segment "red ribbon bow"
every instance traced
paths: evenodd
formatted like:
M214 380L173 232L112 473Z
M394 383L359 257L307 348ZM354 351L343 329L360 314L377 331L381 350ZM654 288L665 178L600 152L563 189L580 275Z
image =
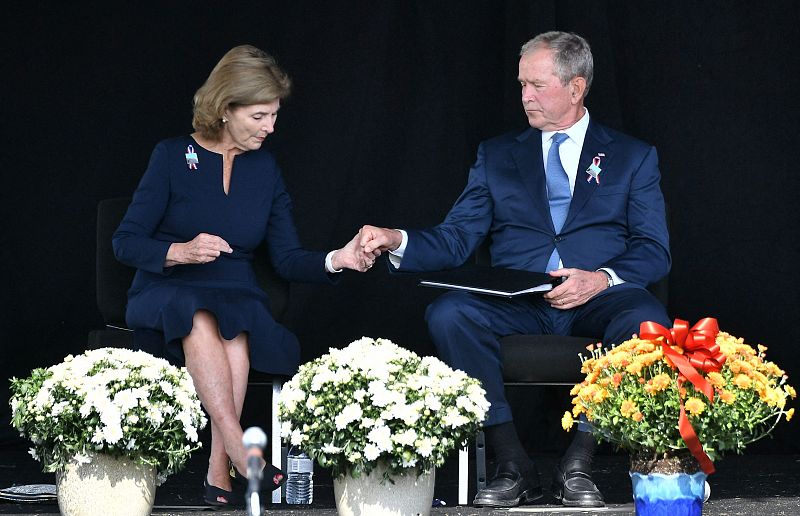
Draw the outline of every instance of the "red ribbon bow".
M713 403L714 391L713 386L698 370L706 373L719 371L727 358L716 343L716 336L719 332L718 322L713 318L703 318L690 328L687 320L675 319L672 329L668 329L657 323L649 321L640 324L639 338L646 340L660 340L664 354L678 369L683 377L678 379L678 388L687 379ZM704 451L694 430L685 413L682 398L680 404L679 431L687 446L698 461L706 474L712 474L715 470L713 463ZM682 348L683 354L674 350L672 346Z

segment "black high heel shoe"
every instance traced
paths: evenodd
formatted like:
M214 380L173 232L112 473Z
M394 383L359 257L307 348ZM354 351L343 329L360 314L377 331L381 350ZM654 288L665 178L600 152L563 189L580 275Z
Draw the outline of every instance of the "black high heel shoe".
M212 506L219 508L228 508L239 504L242 500L235 495L233 491L227 491L221 488L215 486L208 483L207 479L204 479L204 494L203 499L206 504Z
M261 492L270 492L279 488L286 482L286 473L267 462L262 472ZM234 483L241 487L247 488L248 483L248 478L240 473L232 463L230 465L230 475Z

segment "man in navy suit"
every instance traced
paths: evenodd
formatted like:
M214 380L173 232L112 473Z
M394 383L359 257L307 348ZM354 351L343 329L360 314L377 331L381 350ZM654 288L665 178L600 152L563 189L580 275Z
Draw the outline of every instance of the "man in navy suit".
M363 226L360 240L365 252L388 251L391 264L401 271L417 272L452 268L463 264L486 238L490 239L492 266L547 272L565 281L542 296L507 299L453 291L439 297L427 308L426 319L432 339L443 360L481 380L492 405L484 423L488 445L494 450L498 465L496 476L475 496L474 505L508 507L530 502L542 496L538 474L515 432L510 408L505 398L498 338L512 334L551 334L595 336L607 345L628 339L645 319L670 326L664 306L645 289L668 273L671 261L656 150L648 144L601 125L592 119L583 104L593 78L593 59L588 43L579 35L548 31L527 42L520 51L519 78L523 106L531 127L482 142L465 189L441 224L425 230L401 230ZM603 506L605 501L591 478L591 465L596 443L585 420L555 471L553 491L564 505L584 507Z

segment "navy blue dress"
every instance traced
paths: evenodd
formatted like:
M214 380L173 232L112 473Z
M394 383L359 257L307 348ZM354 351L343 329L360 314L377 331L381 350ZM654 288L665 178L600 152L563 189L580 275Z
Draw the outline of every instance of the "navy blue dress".
M291 201L274 158L264 149L245 152L235 156L228 194L223 191L223 156L204 149L190 135L163 141L157 145L125 216L113 237L114 252L120 261L138 269L128 294L126 322L133 330L155 330L163 334L169 354L183 361L181 339L190 333L195 312L203 308L215 314L223 337L230 340L242 332L248 333L251 367L264 372L289 375L295 372L299 364L299 347L296 337L272 318L266 293L258 286L252 266L253 251L265 238L273 266L279 275L289 281L310 282L332 282L324 267L325 253L307 251L301 247L293 221ZM171 243L190 241L202 232L219 236L229 243L234 251L206 264L164 266L167 251ZM198 155L197 170L189 168L185 155L190 144Z

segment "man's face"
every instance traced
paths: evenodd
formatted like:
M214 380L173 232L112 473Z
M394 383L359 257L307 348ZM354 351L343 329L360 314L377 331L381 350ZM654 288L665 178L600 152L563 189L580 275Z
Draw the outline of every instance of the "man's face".
M575 89L573 84L562 85L561 81L554 73L554 68L551 50L542 48L533 50L521 56L519 64L519 73L518 80L521 86L522 103L530 125L543 131L553 131L567 128L574 124L583 114L581 95L574 95Z

